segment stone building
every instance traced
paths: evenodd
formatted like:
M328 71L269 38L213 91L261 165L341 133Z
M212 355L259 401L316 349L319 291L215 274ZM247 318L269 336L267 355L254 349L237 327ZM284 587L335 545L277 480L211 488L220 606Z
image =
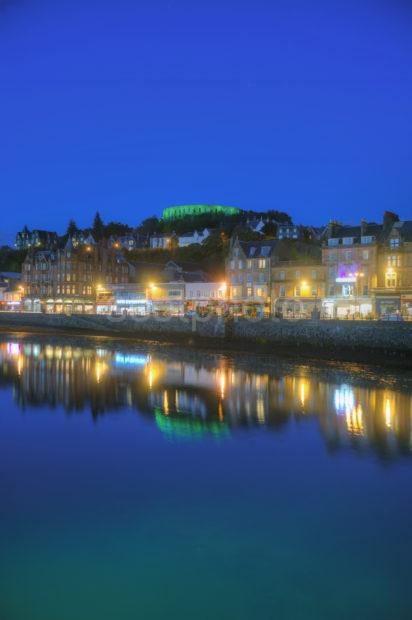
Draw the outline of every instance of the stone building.
M325 295L325 268L320 262L302 261L280 261L272 267L272 314L288 318L310 318L315 311L320 313L322 306L322 301Z
M232 241L226 265L226 272L228 288L228 300L231 311L235 314L270 314L270 306L271 272L272 256L276 255L279 242L275 240L243 242L236 238Z
M320 253L318 246L295 240L269 240L242 242L236 238L232 241L226 265L226 270L228 290L228 300L231 311L235 314L267 316L283 307L283 301L279 303L279 297L284 297L285 301L293 300L295 309L295 302L299 304L301 311L303 306L308 309L306 284L312 286L312 276L301 269L302 273L297 284L294 279L301 265L309 266L311 271L317 271L320 279L323 272L321 264ZM317 285L316 294L320 295L324 289ZM307 275L303 281L303 272ZM292 258L296 258L293 262L289 262ZM282 276L284 282L279 281ZM299 286L304 281L304 286ZM317 295L316 299L321 300Z
M122 253L107 247L104 243L94 244L80 244L75 247L70 238L63 249L29 252L23 264L22 271L22 283L24 291L23 306L25 311L40 312L95 313L96 295L98 291L113 283L127 283L133 271L132 265L126 261Z
M377 276L377 284L374 290L377 317L399 315L406 319L412 320L412 221L393 221L382 241L378 257Z
M363 219L360 226L344 226L334 223L330 224L327 238L322 249L322 261L326 269L326 295L323 301L323 310L326 316L333 318L370 318L397 317L412 318L412 221L399 221L397 214L385 212L382 224L368 223Z
M58 236L56 232L36 229L36 230L31 231L25 226L23 230L17 233L15 241L15 247L19 250L24 250L32 248L40 248L49 249L55 247L58 241Z
M384 226L363 220L359 226L347 226L331 223L328 237L322 248L322 262L326 270L326 293L323 303L323 310L326 316L333 318L347 318L352 317L365 318L374 316L375 310L373 290L377 284L377 273L379 244L384 230Z

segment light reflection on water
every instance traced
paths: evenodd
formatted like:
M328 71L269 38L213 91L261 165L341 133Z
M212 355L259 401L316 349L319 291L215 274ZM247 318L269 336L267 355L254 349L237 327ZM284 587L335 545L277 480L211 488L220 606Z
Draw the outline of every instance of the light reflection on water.
M123 350L114 346L75 346L63 340L55 344L39 339L9 339L0 344L0 370L1 386L13 385L14 401L24 410L44 404L54 408L62 404L66 412L89 411L95 419L108 412L131 409L153 420L160 432L170 438L197 439L207 436L224 439L239 429L261 426L277 432L289 424L310 418L317 419L319 432L330 451L347 447L360 451L371 451L385 458L412 454L412 397L410 391L397 389L369 381L350 383L339 374L330 373L325 377L298 367L256 369L253 358L239 366L222 356L197 357L186 359L179 353L167 354L157 351Z

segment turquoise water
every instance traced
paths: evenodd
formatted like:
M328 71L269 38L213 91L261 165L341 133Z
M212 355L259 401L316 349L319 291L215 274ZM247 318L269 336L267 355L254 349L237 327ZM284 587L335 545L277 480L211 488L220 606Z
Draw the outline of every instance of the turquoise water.
M0 620L115 620L172 618L233 619L411 619L410 579L412 496L412 375L343 365L304 365L262 356L222 356L158 346L132 346L108 340L13 336L4 336L0 343Z

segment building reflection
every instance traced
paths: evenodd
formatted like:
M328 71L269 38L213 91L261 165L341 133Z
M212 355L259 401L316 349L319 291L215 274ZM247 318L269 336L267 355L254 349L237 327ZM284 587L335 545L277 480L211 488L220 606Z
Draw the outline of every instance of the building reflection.
M24 339L0 343L0 387L13 385L15 399L21 408L47 405L53 408L62 406L68 414L88 410L94 417L131 408L155 422L161 432L171 436L195 438L205 436L224 437L239 428L264 426L277 431L289 424L304 424L308 419L318 424L319 431L330 451L348 448L360 451L373 451L385 459L412 452L412 398L411 393L367 386L338 383L330 378L326 381L302 372L301 376L285 373L272 373L233 367L225 359L210 363L172 359L159 354L151 355L107 349L44 343Z

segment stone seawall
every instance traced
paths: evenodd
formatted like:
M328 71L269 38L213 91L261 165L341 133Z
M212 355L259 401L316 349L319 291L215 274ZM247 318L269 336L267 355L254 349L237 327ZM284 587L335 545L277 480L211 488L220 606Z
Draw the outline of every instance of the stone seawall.
M188 318L118 317L90 315L51 315L20 313L0 313L0 329L55 332L72 331L91 335L95 334L136 338L147 338L182 342L186 344L195 342L229 348L287 352L312 357L327 357L335 359L350 359L364 361L379 359L399 361L405 365L412 366L412 323L397 322L353 321L288 320L266 319L261 320L209 318L200 320Z

